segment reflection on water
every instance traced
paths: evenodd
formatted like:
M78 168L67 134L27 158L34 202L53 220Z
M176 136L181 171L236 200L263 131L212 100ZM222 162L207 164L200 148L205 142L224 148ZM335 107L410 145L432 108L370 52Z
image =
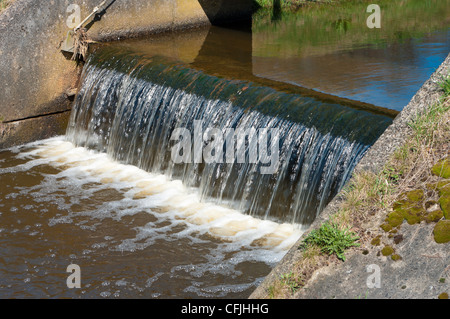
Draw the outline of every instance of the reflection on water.
M254 15L252 25L233 25L233 28L212 27L152 38L127 41L115 45L122 45L140 54L169 56L189 64L193 67L212 75L233 79L247 80L291 93L298 93L344 104L371 109L375 106L390 109L393 116L403 109L417 91L443 61L450 51L450 0L415 0L393 1L380 0L382 19L382 29L369 29L366 25L368 1L346 2L332 5L332 10L326 5L313 5L305 7L294 13L285 11L274 13L269 10L260 10ZM384 114L389 114L387 110L377 109ZM338 100L336 96L350 100Z
M449 52L450 44L450 29L448 30L434 33L423 39L411 39L404 43L392 43L383 48L376 48L371 45L351 50L344 50L329 54L287 58L282 59L274 58L254 57L253 61L254 73L274 80L287 82L308 87L347 98L401 111L420 87L443 61Z
M367 29L366 20L369 15L366 11L367 2L335 4L333 10L329 10L322 6L307 7L295 13L285 12L274 22L271 12L261 11L254 17L253 28L253 75L298 85L328 93L400 111L447 56L450 50L450 1L446 0L423 1L419 0L407 1L380 1L382 24L381 29Z

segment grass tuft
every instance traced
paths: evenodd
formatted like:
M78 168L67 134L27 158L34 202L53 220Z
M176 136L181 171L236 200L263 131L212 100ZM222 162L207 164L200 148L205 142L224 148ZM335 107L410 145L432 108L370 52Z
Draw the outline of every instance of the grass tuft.
M345 250L351 247L358 246L360 244L356 242L359 238L355 233L351 232L348 228L344 229L337 223L330 222L326 222L318 229L314 230L306 237L304 241L304 245L310 245L312 244L320 247L321 251L330 255L335 254L341 260L345 261Z
M444 92L444 96L446 97L450 95L450 75L446 77L442 79L442 80L439 84L439 85Z
M276 8L291 9L295 9L309 3L329 3L334 2L331 0L255 0L255 1L260 7L267 8Z

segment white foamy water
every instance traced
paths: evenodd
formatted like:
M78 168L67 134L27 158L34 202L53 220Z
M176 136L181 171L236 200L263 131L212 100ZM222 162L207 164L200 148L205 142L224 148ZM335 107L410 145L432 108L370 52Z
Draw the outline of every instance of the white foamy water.
M302 232L300 226L289 224L280 224L272 221L258 219L241 213L237 211L217 204L201 202L195 189L188 189L179 180L171 180L164 175L149 173L131 165L122 164L113 160L106 154L99 153L75 146L70 142L65 141L62 137L58 137L36 143L36 149L21 154L22 157L33 155L38 156L53 165L63 168L63 172L59 175L87 183L97 182L119 190L128 189L125 195L125 201L134 203L134 210L148 208L156 210L165 217L169 216L172 220L184 222L188 227L180 236L193 232L206 233L229 242L239 243L241 245L266 248L275 254L280 258L298 239ZM34 164L41 164L40 159L25 164L27 168ZM150 228L141 231L153 231ZM278 259L274 254L271 259ZM122 213L129 214L129 210Z
M5 247L18 242L29 250L29 263L40 269L43 274L26 273L26 278L19 273L8 281L18 290L10 293L30 295L37 297L59 296L74 297L59 284L60 276L48 277L49 274L64 272L69 262L81 263L91 269L84 273L85 288L80 296L112 298L123 297L210 297L245 296L257 286L268 272L296 242L302 233L300 225L284 224L252 217L223 205L201 201L198 189L185 187L182 182L160 174L150 173L131 165L121 164L105 154L74 146L62 136L32 143L9 150L9 155L0 161L0 176L7 185L0 200L0 218L5 227L0 238ZM13 266L0 263L0 276L3 270ZM6 256L20 253L5 249Z

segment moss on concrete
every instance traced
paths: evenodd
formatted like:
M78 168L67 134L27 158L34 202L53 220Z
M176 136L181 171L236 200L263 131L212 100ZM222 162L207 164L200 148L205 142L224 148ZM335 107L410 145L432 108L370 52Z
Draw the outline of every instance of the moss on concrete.
M378 236L372 240L371 243L373 246L379 246L381 242L381 240L380 236Z
M446 219L450 219L450 187L446 187L441 189L439 193L440 193L439 203L442 210L443 214Z
M392 205L393 211L389 213L385 221L380 227L387 232L392 232L392 230L399 227L405 220L411 225L418 224L424 220L428 222L433 221L437 221L438 212L429 213L423 208L425 196L423 189L418 189L413 191L405 192L398 197L401 198Z
M449 297L448 293L441 293L438 297L438 299L449 299Z
M390 246L386 246L381 250L381 254L384 256L389 256L393 254L394 253L394 249Z
M434 237L436 243L442 244L450 242L450 220L440 220L436 225L433 231Z
M418 224L423 220L424 220L426 212L422 207L418 206L413 206L415 207L410 207L406 209L403 211L403 215L406 221L411 225Z
M434 183L430 183L426 185L428 189L435 190L435 189L440 190L443 188L449 187L450 189L450 179L439 180L441 181Z
M424 197L424 191L420 189L415 190L411 191L410 191L403 194L407 198L409 202L417 202L421 201Z
M404 238L403 235L399 234L401 235L398 235L394 236L394 243L397 244L401 243L402 242Z
M432 174L446 178L437 182L429 184L426 186L430 191L437 190L439 195L438 201L434 201L426 197L423 190L419 189L407 192L401 194L396 202L392 206L393 211L388 214L385 223L379 226L386 232L392 233L392 231L398 229L404 221L411 225L418 224L424 221L427 223L437 223L433 232L436 243L446 243L450 241L450 180L448 180L447 170L450 166L449 158L447 158L434 165L431 171ZM436 209L432 211L427 211L424 206L428 209L439 203L440 209ZM385 247L384 255L390 251ZM444 216L445 220L441 220ZM388 237L393 239L393 236Z
M450 178L450 158L448 157L440 161L435 165L433 166L431 170L434 175L439 176L445 178Z
M426 215L425 220L428 223L434 222L438 222L443 217L443 213L442 210L436 210L431 212Z
M404 218L403 215L404 214L400 211L397 210L389 214L386 220L386 221L392 228L400 226L403 222Z

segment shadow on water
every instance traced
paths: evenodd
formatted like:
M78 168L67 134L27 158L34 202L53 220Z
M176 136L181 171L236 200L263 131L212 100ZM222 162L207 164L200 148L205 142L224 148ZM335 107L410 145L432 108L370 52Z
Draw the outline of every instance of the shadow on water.
M207 16L212 25L223 25L232 26L236 20L246 21L246 23L251 24L252 19L252 15L260 6L253 0L213 0L215 1L207 0L198 0L204 12ZM234 21L230 23L230 16L232 16Z
M228 28L216 27L210 27L206 37L195 59L190 65L209 74L230 79L237 79L254 82L264 86L270 87L286 93L297 94L308 97L312 97L328 103L337 103L361 110L369 111L374 113L388 116L393 118L399 113L396 111L380 107L376 105L346 98L330 94L312 89L286 81L279 77L270 76L273 65L262 65L259 59L253 55L255 43L253 33L250 27L245 25L235 26L233 30ZM278 64L282 64L284 59L278 59L278 61L270 61ZM295 73L295 66L285 66L291 68Z

